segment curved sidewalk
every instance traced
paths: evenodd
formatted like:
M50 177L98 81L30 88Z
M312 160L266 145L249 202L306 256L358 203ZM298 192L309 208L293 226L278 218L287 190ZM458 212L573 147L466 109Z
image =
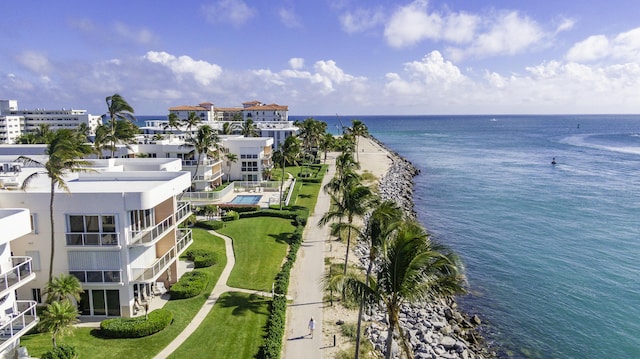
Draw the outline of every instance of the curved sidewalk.
M225 245L225 250L227 262L226 265L207 300L185 329L170 343L159 353L153 359L163 359L168 357L183 344L183 343L198 327L206 317L211 310L218 299L223 293L232 291L235 292L241 292L261 295L270 297L272 293L269 293L253 290L229 287L226 283L235 264L235 259L232 240L228 237L211 230L209 232L224 239Z

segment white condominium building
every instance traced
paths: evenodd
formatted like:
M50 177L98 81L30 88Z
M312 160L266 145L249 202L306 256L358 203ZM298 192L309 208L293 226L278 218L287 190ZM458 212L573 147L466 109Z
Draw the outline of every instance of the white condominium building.
M84 290L78 306L82 316L99 317L134 316L144 304L152 299L154 293L175 283L182 274L177 264L178 257L192 242L191 230L178 227L191 213L189 203L178 200L180 194L191 185L191 174L181 170L181 161L176 159L131 159L92 160L91 172L68 174L65 179L69 194L56 187L54 199L54 241L53 276L68 273L79 278ZM51 254L51 236L49 215L50 183L46 174L41 175L29 184L25 191L17 190L26 176L43 168L24 167L12 169L10 162L8 168L13 170L7 178L11 180L0 189L0 208L27 207L31 214L32 231L13 241L10 246L14 256L32 258L31 267L37 279L17 288L19 298L30 298L40 303L48 277Z
M39 322L36 313L36 301L30 300L21 300L17 298L25 298L25 295L18 297L16 292L30 283L36 278L32 270L32 258L24 255L14 255L12 244L20 238L32 232L29 210L22 208L5 208L0 210L0 259L0 358L16 358L21 336L30 331Z
M18 136L28 133L33 133L38 129L40 125L48 125L51 131L63 128L67 128L76 129L82 122L87 125L91 135L95 133L97 126L102 123L102 117L89 114L86 110L69 109L51 110L42 109L24 110L19 110L17 100L0 100L0 143L14 143Z

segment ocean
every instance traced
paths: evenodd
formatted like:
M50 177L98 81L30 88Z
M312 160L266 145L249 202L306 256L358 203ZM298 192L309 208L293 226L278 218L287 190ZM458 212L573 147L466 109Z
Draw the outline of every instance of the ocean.
M414 164L422 173L415 178L414 197L419 219L435 239L453 248L463 259L470 294L459 299L463 309L483 318L485 336L504 358L640 358L640 116L360 116L371 134ZM340 124L337 117L314 116L337 131ZM343 125L349 125L352 117L342 117Z
M467 313L479 315L483 321L483 334L503 358L640 358L640 116L600 115L568 116L342 116L310 116L328 123L328 131L337 134L342 124L347 125L355 118L365 122L371 134L414 164L422 173L415 178L414 201L419 219L435 239L453 248L463 259L470 294L458 300ZM289 116L293 120L303 120L309 116Z

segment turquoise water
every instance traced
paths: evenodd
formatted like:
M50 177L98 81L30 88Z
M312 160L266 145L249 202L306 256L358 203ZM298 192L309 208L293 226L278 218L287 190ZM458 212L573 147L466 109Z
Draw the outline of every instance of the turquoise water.
M467 311L479 314L486 324L485 336L499 347L501 356L517 358L640 358L640 116L437 116L409 117L361 116L371 133L417 166L422 172L415 180L414 195L419 219L438 240L454 248L463 257L471 295L460 300ZM334 129L338 118L315 116ZM554 156L558 164L550 165Z
M263 197L260 195L236 195L231 202L228 203L232 204L258 204L260 200Z

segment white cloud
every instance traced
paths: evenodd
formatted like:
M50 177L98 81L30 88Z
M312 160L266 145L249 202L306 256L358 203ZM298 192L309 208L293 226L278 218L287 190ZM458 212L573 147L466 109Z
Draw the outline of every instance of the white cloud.
M292 8L281 8L277 11L281 22L286 26L290 28L301 28L302 24L299 20L299 18Z
M206 19L211 23L230 23L235 26L238 27L246 23L250 19L256 15L257 11L253 8L249 6L242 0L220 0L215 3L203 6L202 9Z
M302 58L292 58L289 60L289 64L292 69L297 70L298 70L304 67L304 59Z
M343 30L348 33L356 33L366 31L375 27L383 23L385 19L384 11L380 7L373 9L368 9L360 8L353 11L348 11L342 14L339 18Z
M638 62L640 58L640 27L638 27L610 38L605 35L593 35L575 44L570 48L565 56L565 60L580 62L590 62L608 59Z
M181 56L177 57L165 52L161 52L149 51L143 58L152 63L159 64L168 68L176 75L180 78L183 75L190 75L195 81L201 85L206 86L210 85L217 78L221 75L222 71L220 66L199 60L195 60L188 56Z
M45 74L51 71L52 66L49 60L45 54L39 52L33 51L26 51L16 56L16 60L19 64L27 69L32 72L38 74Z
M148 44L154 41L154 36L152 32L148 29L144 28L137 30L133 29L127 25L119 22L115 24L114 28L117 34L123 38L124 38L139 44Z
M404 47L412 45L425 39L436 39L440 37L443 19L440 15L427 13L427 0L416 0L409 5L399 8L391 17L385 28L384 34L389 44L394 47Z

